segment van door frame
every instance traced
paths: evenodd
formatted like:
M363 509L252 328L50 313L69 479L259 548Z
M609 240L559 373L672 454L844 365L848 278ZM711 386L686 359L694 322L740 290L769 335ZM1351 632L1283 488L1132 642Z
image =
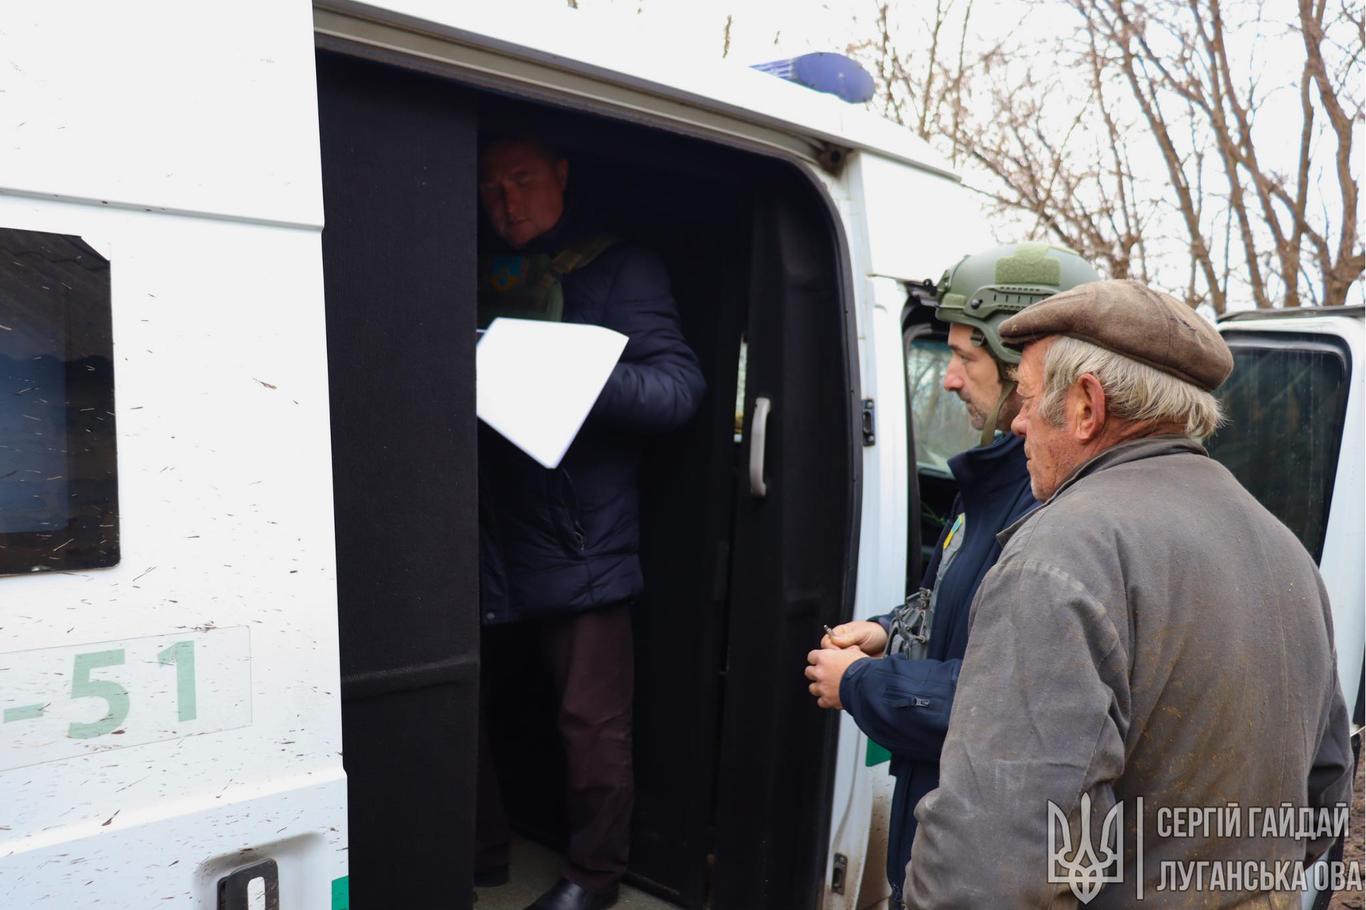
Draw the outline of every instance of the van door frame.
M847 439L850 447L851 505L843 547L846 554L841 600L823 614L829 623L845 622L852 614L858 569L859 533L863 507L861 405L858 334L852 264L845 220L830 191L840 177L820 171L820 145L760 127L749 128L769 134L760 139L724 128L731 118L708 114L697 117L713 128L644 111L643 105L575 93L526 76L470 67L460 53L484 54L452 40L369 19L355 18L342 12L317 8L315 12L315 42L316 48L441 77L463 87L487 90L564 109L630 122L754 154L788 166L810 185L828 218L836 255L835 265L847 379ZM813 867L808 875L809 907L820 907L828 882L829 834L833 811L831 803L839 742L839 716L831 711L825 719L819 759L822 766L819 802L811 838L827 861ZM675 101L663 104L685 114L689 109ZM534 69L534 64L520 62L520 69ZM804 682L797 676L793 684L800 688ZM639 97L653 98L641 91Z

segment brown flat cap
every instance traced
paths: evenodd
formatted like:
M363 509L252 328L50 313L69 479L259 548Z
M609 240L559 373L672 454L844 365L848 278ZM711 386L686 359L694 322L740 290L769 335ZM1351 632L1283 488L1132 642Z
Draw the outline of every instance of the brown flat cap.
M1081 339L1180 378L1207 391L1214 391L1234 369L1231 352L1216 328L1176 298L1132 280L1105 280L1081 284L1041 301L1003 322L998 330L1004 343L1018 348L1046 336L1059 335Z

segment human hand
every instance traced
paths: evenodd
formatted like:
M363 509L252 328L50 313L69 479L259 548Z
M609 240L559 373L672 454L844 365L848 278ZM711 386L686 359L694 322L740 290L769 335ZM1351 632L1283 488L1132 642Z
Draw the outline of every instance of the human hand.
M852 663L861 659L867 659L867 655L856 647L841 648L823 648L811 651L808 655L808 666L805 671L805 675L811 682L808 688L810 693L817 698L818 707L838 709L842 708L839 693L840 683L845 672Z
M832 628L821 640L821 649L839 649L856 647L869 657L880 657L887 646L888 636L886 630L878 623L870 621L852 621Z

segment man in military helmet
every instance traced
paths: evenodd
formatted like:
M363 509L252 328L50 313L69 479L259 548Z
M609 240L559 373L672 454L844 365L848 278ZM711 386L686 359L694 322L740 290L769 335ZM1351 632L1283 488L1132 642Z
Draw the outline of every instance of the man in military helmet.
M1007 318L1053 294L1098 278L1094 270L1073 251L1038 242L1004 245L964 259L945 273L936 290L936 317L949 325L950 360L942 385L965 402L972 426L981 432L981 444L948 461L960 491L918 590L904 605L886 616L838 625L809 656L810 690L822 707L844 708L870 738L892 752L891 772L896 779L890 822L887 864L893 907L900 907L903 880L916 830L915 805L939 784L939 759L967 640L969 608L982 579L1001 553L995 535L1035 507L1022 440L1007 432L1020 406L1012 371L1021 355L1003 344L997 329Z

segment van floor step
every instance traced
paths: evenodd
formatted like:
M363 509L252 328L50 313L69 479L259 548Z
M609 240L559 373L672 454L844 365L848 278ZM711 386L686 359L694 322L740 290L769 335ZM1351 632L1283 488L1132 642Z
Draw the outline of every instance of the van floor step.
M554 851L538 843L519 837L514 837L511 846L511 881L501 887L476 889L477 899L474 910L522 910L558 880L563 858ZM623 884L618 902L613 910L677 910L676 905Z

